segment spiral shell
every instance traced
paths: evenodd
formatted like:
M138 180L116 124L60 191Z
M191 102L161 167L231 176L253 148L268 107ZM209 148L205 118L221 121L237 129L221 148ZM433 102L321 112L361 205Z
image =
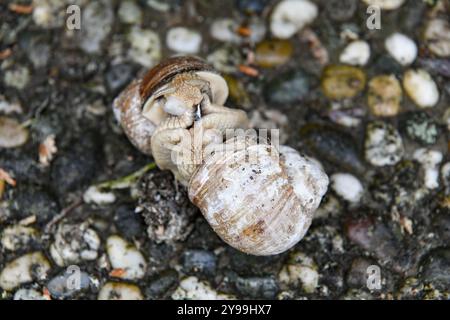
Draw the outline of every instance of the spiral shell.
M289 249L302 239L310 225L315 211L327 189L328 177L317 162L301 155L295 150L284 145L278 149L272 145L255 143L246 138L237 137L227 141L208 156L192 177L189 184L189 198L200 210L213 229L226 243L243 252L255 255L274 255Z

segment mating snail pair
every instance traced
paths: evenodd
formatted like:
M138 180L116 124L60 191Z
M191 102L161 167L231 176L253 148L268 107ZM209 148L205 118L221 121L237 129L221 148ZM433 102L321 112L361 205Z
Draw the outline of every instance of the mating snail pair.
M256 255L273 255L287 250L301 240L311 223L313 215L328 187L328 177L317 162L301 155L295 150L287 146L277 146L266 141L257 141L254 136L244 134L249 125L247 116L244 111L223 106L228 96L228 87L224 79L202 60L194 57L174 57L166 60L153 68L141 79L133 81L115 100L113 106L114 112L130 141L142 152L153 156L158 167L172 171L177 179L187 187L190 201L198 207L208 222L219 236L230 245L246 253ZM230 130L243 129L234 132L240 132L229 137Z

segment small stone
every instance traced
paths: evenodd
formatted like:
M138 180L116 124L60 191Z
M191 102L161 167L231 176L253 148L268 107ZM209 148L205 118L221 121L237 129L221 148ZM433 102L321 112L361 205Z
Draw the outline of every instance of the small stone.
M140 25L142 20L142 12L139 6L133 1L122 1L119 8L118 12L118 16L121 22L128 24L135 24Z
M238 49L234 46L224 46L214 51L207 56L207 61L217 70L224 73L233 73L237 71L237 65L244 63L243 58Z
M450 249L446 248L441 249L436 249L430 252L430 254L426 257L422 263L421 268L421 278L425 281L434 285L438 288L446 290L450 287Z
M50 293L53 298L61 299L66 298L71 298L81 291L86 290L90 287L91 283L90 277L86 272L80 271L78 269L71 272L65 271L50 280L46 286Z
M115 269L121 270L119 277L123 279L127 279L131 280L143 278L147 268L147 264L143 256L140 251L130 244L123 239L118 236L110 236L107 240L107 244L106 244L108 256L111 263L112 268Z
M100 0L102 1L91 2L86 5L81 12L82 13L81 22L82 25L80 37L80 48L89 54L94 53L99 53L102 51L102 47L112 28L114 21L114 14L110 0Z
M101 191L98 187L94 186L92 186L87 189L83 195L83 201L86 203L94 203L98 205L102 205L114 203L116 200L114 193L110 192Z
M176 27L169 30L166 37L166 41L168 48L174 51L179 53L194 54L199 52L202 41L202 35L196 31L182 27Z
M143 300L143 296L138 286L126 283L107 282L100 290L98 296L98 300Z
M278 38L283 39L289 38L309 24L314 21L318 14L318 9L316 4L307 0L283 0L276 5L272 13L270 20L270 28L273 35Z
M290 60L293 53L293 47L290 41L286 40L275 40L266 40L260 43L256 46L255 53L255 63L259 66L265 68L270 68L279 66L284 64Z
M363 0L367 5L371 6L375 6L380 8L384 10L393 10L397 9L401 6L402 6L405 1L406 0Z
M358 0L327 0L325 9L332 20L339 22L347 21L353 17L358 7Z
M233 299L235 297L224 294L219 293L211 288L210 284L206 282L201 281L196 277L192 276L182 280L178 287L172 295L172 299L177 300L228 300Z
M440 130L439 126L426 112L420 111L415 112L410 112L404 115L402 123L404 130L409 138L421 144L425 145L429 145L434 144L437 140L439 136Z
M131 239L138 237L145 232L145 225L144 221L142 217L139 213L135 212L134 206L124 205L120 205L115 212L114 221L117 228L124 237Z
M402 65L404 66L412 64L415 60L418 53L418 49L416 43L411 39L405 35L400 33L394 33L385 40L385 48L394 59Z
M251 103L250 97L247 91L245 86L240 80L233 76L229 75L223 75L223 76L226 81L229 88L229 98L235 103L245 109L250 107Z
M23 90L27 85L30 79L30 73L28 68L24 66L18 66L13 69L4 71L4 82L6 86L9 86L15 88L19 90Z
M372 122L367 125L365 143L365 157L368 162L374 166L378 166L393 165L399 162L403 156L404 150L402 139L397 130L390 124L378 121L376 122Z
M157 33L156 33L150 29L144 29L134 26L128 34L127 38L131 46L128 52L129 57L135 62L149 68L157 64L160 60L162 55L160 39Z
M35 252L26 254L6 264L0 275L0 287L7 291L13 290L14 289L22 284L45 279L50 269L50 264L44 255L40 252Z
M351 203L358 203L362 197L364 189L359 179L354 176L350 174L344 173L335 173L330 177L331 181L331 186L336 193L340 196L347 201Z
M1 241L2 247L8 250L12 251L16 251L22 248L25 248L34 241L36 241L38 235L38 231L33 228L20 225L12 225L14 226L9 226L3 229L1 237Z
M376 116L383 117L389 117L397 115L400 110L400 106L402 99L402 89L400 83L394 75L380 75L371 79L368 86L369 87L368 94L368 103L371 113Z
M23 126L16 120L12 118L6 117L0 117L0 148L14 148L19 147L25 144L28 140L29 134L27 129Z
M294 286L302 285L303 290L307 293L313 293L318 286L319 278L319 274L317 270L317 266L312 259L305 254L301 252L297 252L292 254L288 263L281 270L278 276L278 280L282 283L287 285Z
M235 283L236 288L239 293L244 297L254 299L274 299L278 293L279 289L276 279L269 277L250 277L248 278L238 277Z
M174 270L168 270L162 273L155 276L154 279L150 280L149 284L145 291L147 299L161 299L168 298L170 294L174 291L178 284L178 273Z
M375 264L374 262L369 260L365 258L357 258L352 261L351 267L348 272L346 280L347 285L353 288L364 288L367 286L368 272L367 274L368 267Z
M413 70L411 69L406 72L403 79L403 85L405 90L409 96L414 102L418 106L422 108L427 108L435 106L439 100L439 93L438 88L436 84L429 73L423 69Z
M425 171L424 184L426 188L430 189L434 189L439 187L439 165L443 159L443 155L440 151L421 148L414 151L413 158L419 162L422 166Z
M93 229L89 228L87 223L83 223L81 224L60 224L54 236L55 240L50 247L50 253L53 259L58 266L65 266L78 263L84 260L95 260L97 257L100 244L100 240L97 234Z
M431 52L440 57L450 57L450 26L449 21L444 19L437 18L429 21L426 26L424 34L425 41L427 45Z
M311 89L315 84L315 79L304 71L300 69L290 70L279 75L265 84L264 89L264 97L269 105L277 105L284 106L299 102L307 98L310 93Z
M370 48L369 44L365 41L361 40L355 40L347 45L339 57L339 61L344 64L360 66L366 65L370 57Z
M210 28L210 33L213 38L219 41L232 43L239 44L242 40L240 36L238 35L237 31L239 27L239 23L233 19L227 18L222 18L215 20L212 24Z
M204 250L188 250L183 253L182 262L183 268L186 273L202 273L206 274L211 275L215 274L217 257L212 253L208 251Z
M344 65L329 65L323 71L321 83L322 89L326 97L333 100L338 100L350 98L353 98L365 88L366 80L366 76L362 69L356 67Z
M20 289L16 291L14 295L13 300L48 300L43 294L38 291L34 289Z

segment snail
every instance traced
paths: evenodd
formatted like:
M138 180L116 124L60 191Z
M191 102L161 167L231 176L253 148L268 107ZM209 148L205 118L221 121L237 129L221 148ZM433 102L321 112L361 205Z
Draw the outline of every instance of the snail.
M142 152L153 156L159 169L171 170L179 181L187 187L189 200L199 208L205 218L220 238L231 246L245 253L255 255L272 255L281 253L291 248L302 239L311 223L313 215L328 187L328 177L318 162L299 153L288 146L278 146L248 133L248 118L244 111L223 106L228 96L228 87L224 79L201 59L194 57L175 57L164 61L147 72L142 79L133 81L113 102L114 112L129 140ZM234 133L229 136L229 128Z

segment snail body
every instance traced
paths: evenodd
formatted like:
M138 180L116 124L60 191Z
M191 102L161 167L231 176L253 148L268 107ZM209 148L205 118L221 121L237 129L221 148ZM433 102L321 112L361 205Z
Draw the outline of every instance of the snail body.
M132 82L114 102L113 107L116 117L130 140L139 150L152 156L160 169L172 171L178 181L187 187L190 201L198 207L210 225L225 242L243 252L255 255L272 255L286 251L302 239L311 223L313 215L327 189L328 177L317 162L301 155L295 150L286 146L277 146L264 142L258 142L253 135L247 135L241 130L229 139L227 129L247 129L249 125L247 116L244 111L223 106L228 96L228 88L224 79L202 60L192 57L178 57L166 60L149 71L142 79ZM201 161L194 161L199 154Z

